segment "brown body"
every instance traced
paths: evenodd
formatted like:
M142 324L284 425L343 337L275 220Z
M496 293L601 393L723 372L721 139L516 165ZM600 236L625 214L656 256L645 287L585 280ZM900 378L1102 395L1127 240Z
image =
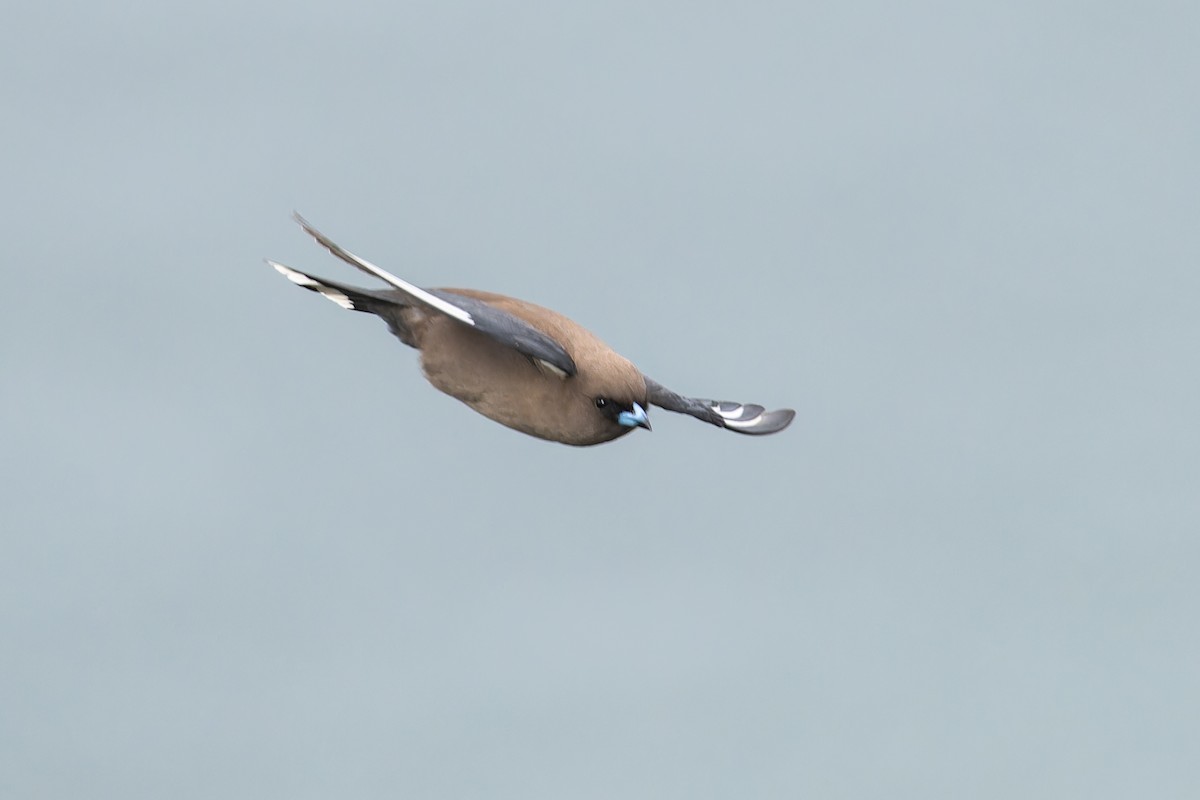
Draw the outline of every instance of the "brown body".
M645 380L638 369L588 330L552 310L506 296L467 289L444 290L477 299L522 319L560 343L579 367L576 376L564 377L489 337L446 316L409 306L400 313L421 353L422 370L431 384L496 422L537 437L573 445L590 445L610 441L632 431L596 413L595 398L603 394L615 402L648 404Z

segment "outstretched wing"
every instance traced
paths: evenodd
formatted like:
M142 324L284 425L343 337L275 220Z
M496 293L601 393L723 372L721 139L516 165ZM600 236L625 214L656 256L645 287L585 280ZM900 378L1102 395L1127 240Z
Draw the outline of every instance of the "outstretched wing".
M441 290L425 290L406 281L344 249L316 229L297 213L293 213L294 218L307 233L339 259L387 283L406 297L411 304L427 310L442 314L474 329L542 364L563 377L574 376L577 370L573 359L557 341L519 318L480 300Z
M645 377L649 402L670 411L686 414L709 423L735 432L752 435L764 435L776 433L786 428L793 420L795 413L791 408L768 411L759 405L709 400L685 397L671 391L655 381Z

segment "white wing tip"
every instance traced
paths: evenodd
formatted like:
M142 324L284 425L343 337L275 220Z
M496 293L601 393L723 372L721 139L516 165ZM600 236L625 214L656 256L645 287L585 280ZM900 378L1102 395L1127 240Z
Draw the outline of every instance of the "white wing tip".
M293 211L293 219L322 246L339 258L374 276L439 311L468 325L475 326L475 322L470 313L439 297L421 288L402 279L345 249L320 232L298 213Z
M753 434L774 433L782 430L792 423L795 412L790 409L782 409L768 412L764 407L754 404L739 404L727 403L715 403L710 406L722 419L725 427L731 430Z
M266 263L272 267L278 272L291 281L300 285L308 285L312 281L302 274L284 265L269 259L265 259Z
M304 274L272 260L266 259L267 263L290 281L302 287L316 291L324 297L332 302L347 310L356 310L353 302L344 294L315 280Z

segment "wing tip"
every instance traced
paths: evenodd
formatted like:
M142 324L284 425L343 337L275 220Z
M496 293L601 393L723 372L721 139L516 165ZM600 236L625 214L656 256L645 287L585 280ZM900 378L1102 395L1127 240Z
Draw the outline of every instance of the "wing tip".
M796 413L793 409L787 408L769 411L761 415L763 429L760 434L766 435L780 432L790 426L794 419Z
M328 285L314 277L269 259L263 260L291 282L303 288L316 292L337 305L348 310L363 310L367 307L360 308L353 298L345 292Z
M470 313L432 294L428 291L401 279L391 273L352 253L339 245L315 228L297 211L293 210L292 216L294 221L319 244L340 260L389 284L394 288L406 293L420 302L467 325L474 327L476 323Z
M295 283L301 283L301 279L306 278L302 273L287 266L268 258L264 258L264 262L286 278Z
M780 432L787 428L795 418L795 410L787 408L767 411L761 406L750 405L724 410L714 408L722 419L722 426L731 431L749 435L768 435ZM751 409L751 414L746 414Z

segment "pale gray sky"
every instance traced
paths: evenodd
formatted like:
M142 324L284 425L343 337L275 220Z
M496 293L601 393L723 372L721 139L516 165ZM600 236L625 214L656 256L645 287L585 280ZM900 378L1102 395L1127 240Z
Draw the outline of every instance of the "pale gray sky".
M1196 3L822 4L175 3L14 5L0 31L6 308L0 316L0 709L0 796L18 798L1024 798L1191 797L1200 792L1200 485L1197 348L1200 337L1200 54ZM376 322L294 289L260 262L266 255L331 278L360 281L288 221L293 207L356 252L421 285L464 285L512 294L567 312L677 391L797 408L788 433L755 441L660 411L653 431L584 451L539 442L493 424L424 384L411 353Z

